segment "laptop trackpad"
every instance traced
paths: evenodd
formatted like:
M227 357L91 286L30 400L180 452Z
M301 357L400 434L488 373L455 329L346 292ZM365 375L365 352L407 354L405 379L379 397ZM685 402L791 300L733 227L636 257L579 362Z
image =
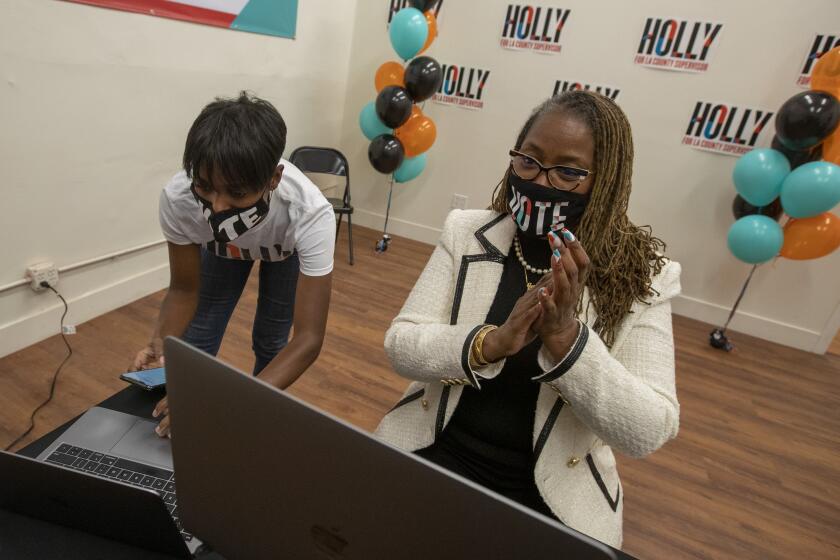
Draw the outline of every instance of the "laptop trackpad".
M112 453L141 462L159 466L172 470L173 466L170 439L160 437L153 431L157 424L144 420L138 420L134 425L119 441L111 450Z

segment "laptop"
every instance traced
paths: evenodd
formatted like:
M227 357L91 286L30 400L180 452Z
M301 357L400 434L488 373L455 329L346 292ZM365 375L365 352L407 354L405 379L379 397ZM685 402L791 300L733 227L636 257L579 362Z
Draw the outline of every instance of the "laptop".
M6 452L0 452L0 557L43 557L58 548L65 549L62 557L83 558L93 538L42 523L35 523L33 519L64 526L103 537L112 541L96 540L96 547L100 555L107 550L109 558L150 558L152 551L171 557L188 558L192 555L159 495L150 490L122 482L109 480ZM117 543L127 543L134 547L126 547Z
M182 529L176 497L170 440L166 438L160 438L154 431L156 423L140 417L100 407L95 407L88 410L36 458L36 460L84 473L111 482L118 482L153 492L171 516L171 525L180 531L183 540L190 552L195 552L201 543L188 532Z
M454 558L504 558L602 560L617 558L614 552L602 543L415 456L402 451L258 379L233 368L171 336L165 342L174 465L178 476L179 507L184 526L202 538L213 550L229 558L268 559L345 559L350 560Z

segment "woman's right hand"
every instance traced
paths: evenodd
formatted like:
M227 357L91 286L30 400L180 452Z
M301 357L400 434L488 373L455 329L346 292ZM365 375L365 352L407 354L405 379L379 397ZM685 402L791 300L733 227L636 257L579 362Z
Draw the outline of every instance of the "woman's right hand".
M532 328L533 324L538 320L541 314L541 308L537 296L539 288L548 285L551 279L550 274L542 278L534 287L519 298L505 323L485 336L482 347L483 356L488 362L493 363L517 353L536 338L537 334Z

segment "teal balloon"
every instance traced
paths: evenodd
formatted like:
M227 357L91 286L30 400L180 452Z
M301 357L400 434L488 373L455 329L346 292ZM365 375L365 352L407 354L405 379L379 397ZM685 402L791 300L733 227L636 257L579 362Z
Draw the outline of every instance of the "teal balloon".
M771 260L779 254L784 241L784 235L781 226L771 218L761 215L750 215L737 220L731 227L728 234L728 245L730 250L737 259L750 264L759 264Z
M424 46L429 33L428 24L422 12L415 8L406 7L397 12L390 23L389 33L392 46L396 52L403 60L407 60L415 56Z
M840 202L840 166L826 161L816 161L802 165L789 174L782 185L781 200L785 213L794 218L805 218L812 217L830 210Z
M413 158L406 158L394 174L394 180L398 183L404 183L413 180L421 174L425 168L427 159L425 152Z
M392 134L392 129L388 128L378 117L375 108L375 102L370 102L361 110L359 117L359 124L362 131L368 140L372 140L378 136L385 134Z
M779 151L767 148L759 148L746 153L738 159L733 171L733 181L740 196L752 205L758 207L766 206L778 197L785 179L790 172L790 165L786 157Z

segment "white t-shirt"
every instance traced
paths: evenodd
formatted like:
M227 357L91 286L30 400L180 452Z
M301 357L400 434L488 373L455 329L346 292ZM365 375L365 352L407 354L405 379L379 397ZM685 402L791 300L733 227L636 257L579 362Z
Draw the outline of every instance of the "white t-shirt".
M296 251L300 261L300 272L308 276L322 276L332 272L336 225L333 208L320 191L300 170L283 158L280 162L284 167L280 183L271 195L268 217L230 243L216 242L209 224L203 215L201 207L190 190L191 181L183 170L174 176L162 191L159 206L159 219L166 240L177 245L197 244L205 247L211 252L221 257L234 259L276 261L284 260Z

